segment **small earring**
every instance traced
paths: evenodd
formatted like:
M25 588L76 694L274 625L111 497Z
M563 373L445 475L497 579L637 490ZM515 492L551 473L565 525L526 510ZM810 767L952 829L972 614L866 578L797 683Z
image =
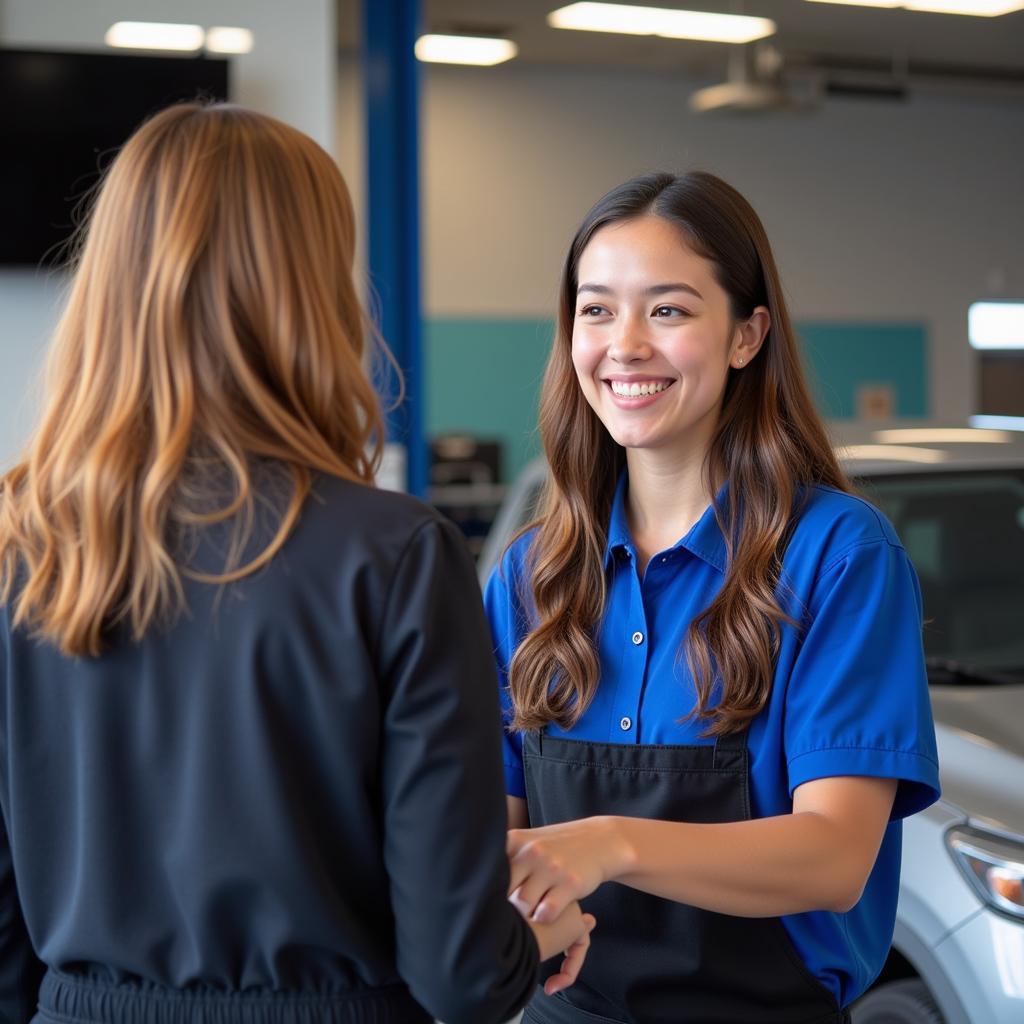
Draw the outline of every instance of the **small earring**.
M738 359L738 365L742 366L744 364L744 360L742 357Z

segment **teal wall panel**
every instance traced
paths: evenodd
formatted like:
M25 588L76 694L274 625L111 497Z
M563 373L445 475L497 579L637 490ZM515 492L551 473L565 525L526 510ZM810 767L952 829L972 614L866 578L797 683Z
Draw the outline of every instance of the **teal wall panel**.
M503 477L510 482L520 469L540 448L537 430L537 406L541 380L552 338L553 322L546 319L457 319L433 319L425 322L425 418L428 436L451 432L466 432L482 438L500 440L503 444Z
M553 322L547 319L447 318L426 321L424 333L425 417L428 436L451 432L463 432L503 442L505 480L511 480L528 459L540 451L536 427L539 388L553 332ZM797 325L808 374L818 407L827 418L855 417L857 389L865 384L891 387L897 417L928 416L927 377L927 335L924 326L912 324L808 323Z
M818 407L827 418L854 418L857 414L857 392L860 387L870 385L888 386L893 392L894 415L898 417L924 417L929 415L927 331L923 325L913 324L826 323L805 322L797 325L807 371Z

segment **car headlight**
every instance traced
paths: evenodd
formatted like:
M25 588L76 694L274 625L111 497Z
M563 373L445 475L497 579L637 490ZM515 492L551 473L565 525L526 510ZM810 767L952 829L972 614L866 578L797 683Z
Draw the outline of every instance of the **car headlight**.
M970 826L958 826L946 833L946 842L956 864L982 899L995 909L1019 919L1024 919L1024 842L993 832Z

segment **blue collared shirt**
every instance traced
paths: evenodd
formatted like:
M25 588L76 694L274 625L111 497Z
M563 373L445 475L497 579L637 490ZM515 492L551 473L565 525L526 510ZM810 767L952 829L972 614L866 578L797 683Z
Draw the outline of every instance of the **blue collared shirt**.
M783 917L783 923L809 970L846 1006L867 988L885 962L892 936L898 891L902 818L930 805L939 795L937 756L921 639L922 612L918 578L892 526L878 510L860 498L820 486L811 489L784 558L780 600L801 626L785 625L768 706L752 721L749 734L752 812L756 818L790 813L794 788L813 779L841 776L873 776L899 780L892 816L861 900L848 913L814 912ZM626 474L622 475L613 504L606 551L607 605L599 631L600 681L593 701L573 729L549 726L549 734L617 743L656 744L712 743L699 722L682 720L694 706L694 688L682 648L688 624L710 604L722 586L726 567L726 546L711 507L677 544L653 556L641 578L625 514ZM506 725L511 714L506 669L532 621L526 560L531 534L512 545L486 586L485 601L501 677ZM505 729L504 758L507 794L525 796L521 735Z

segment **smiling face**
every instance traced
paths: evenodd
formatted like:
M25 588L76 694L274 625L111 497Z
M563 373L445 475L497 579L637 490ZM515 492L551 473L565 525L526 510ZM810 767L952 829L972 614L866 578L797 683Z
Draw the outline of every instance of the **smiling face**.
M684 458L705 452L715 429L731 365L740 371L754 357L767 331L768 313L760 306L747 322L734 320L728 295L715 279L715 265L692 250L678 227L658 216L646 215L598 229L581 255L577 273L578 283L572 339L572 358L580 386L588 402L615 441L629 450L646 449Z

